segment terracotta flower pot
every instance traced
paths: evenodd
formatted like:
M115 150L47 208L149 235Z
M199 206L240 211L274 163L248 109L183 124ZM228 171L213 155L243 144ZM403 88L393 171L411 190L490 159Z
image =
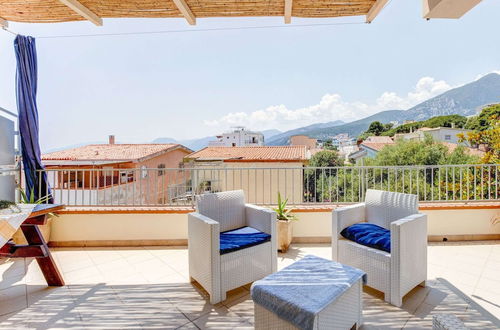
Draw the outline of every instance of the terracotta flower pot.
M278 220L278 251L285 253L288 249L291 243L292 239L292 225L291 221L283 220Z

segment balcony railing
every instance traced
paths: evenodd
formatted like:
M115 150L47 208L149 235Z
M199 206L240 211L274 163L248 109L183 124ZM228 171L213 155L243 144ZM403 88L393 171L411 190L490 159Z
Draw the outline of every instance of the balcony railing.
M284 198L288 198L290 205L345 203L352 203L364 200L365 189L378 189L390 191L417 194L420 201L498 201L500 193L499 178L499 165L484 165L402 166L392 166L386 167L368 166L319 167L215 168L127 169L127 176L123 176L123 169L106 169L106 175L111 178L104 187L101 180L91 180L91 178L102 178L103 169L55 169L45 170L50 184L55 202L78 206L162 206L191 205L196 194L240 189L244 190L248 202L263 205L276 204L279 191ZM70 185L64 183L65 178L73 180ZM50 191L43 191L41 195L47 195Z

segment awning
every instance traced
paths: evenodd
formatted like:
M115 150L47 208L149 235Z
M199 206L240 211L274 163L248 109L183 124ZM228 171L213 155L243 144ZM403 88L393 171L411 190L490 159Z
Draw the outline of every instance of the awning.
M102 25L102 18L168 18L183 17L193 26L196 22L196 18L217 17L262 17L283 16L286 23L290 23L291 17L320 18L351 16L366 16L366 21L371 22L389 0L236 0L166 0L162 1L152 0L14 0L0 0L0 20L18 22L47 23L88 20L97 25Z

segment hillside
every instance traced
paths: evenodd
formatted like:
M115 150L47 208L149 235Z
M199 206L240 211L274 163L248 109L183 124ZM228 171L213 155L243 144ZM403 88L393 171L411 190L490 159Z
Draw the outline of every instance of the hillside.
M288 143L288 138L293 135L297 134L301 134L320 139L324 139L340 133L347 133L351 136L357 136L366 131L369 125L373 121L378 121L385 123L392 121L415 120L420 121L428 119L432 117L454 114L465 116L475 115L484 105L500 102L500 75L495 73L491 73L475 81L460 87L455 88L421 103L407 110L387 110L365 118L345 124L336 126L328 123L321 123L300 128L282 133L267 141L267 145L284 145Z
M330 136L342 133L347 133L352 136L356 136L365 131L371 122L374 121L388 122L401 115L405 111L401 110L387 110L359 120L344 124L329 126L323 126L319 124L312 125L285 132L270 139L266 144L269 145L286 145L290 136L298 134L302 134L319 139L325 139Z
M500 101L500 75L495 73L491 73L478 80L457 88L455 88L419 104L408 110L403 115L402 119L423 120L433 117L454 114L465 116L475 115L483 106Z
M287 144L290 137L294 135L309 135L311 131L317 130L328 129L345 124L342 120L337 120L325 123L318 123L295 129L287 131L283 133L274 136L266 141L266 145L280 145Z
M432 128L443 127L447 127L464 128L467 122L467 117L454 114L453 115L439 116L434 117L421 121L417 121L410 123L401 125L383 132L379 135L386 136L393 136L399 133L409 133L423 127ZM373 132L365 132L366 136L373 135Z

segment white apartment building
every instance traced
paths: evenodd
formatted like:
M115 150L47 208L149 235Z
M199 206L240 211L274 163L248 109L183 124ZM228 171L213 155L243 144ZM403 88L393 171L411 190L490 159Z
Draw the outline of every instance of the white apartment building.
M426 134L431 135L435 141L440 142L444 142L456 144L460 144L458 134L462 134L467 135L467 133L472 131L466 129L450 127L443 127L431 128L423 127L414 132L405 134L396 134L395 139L402 138L406 140L416 140L423 141ZM463 142L462 144L468 146L468 142Z
M232 131L224 133L221 135L216 136L217 140L208 142L210 147L220 146L233 147L256 146L264 146L264 135L259 132L250 131L241 126L237 126L239 127L234 127Z

